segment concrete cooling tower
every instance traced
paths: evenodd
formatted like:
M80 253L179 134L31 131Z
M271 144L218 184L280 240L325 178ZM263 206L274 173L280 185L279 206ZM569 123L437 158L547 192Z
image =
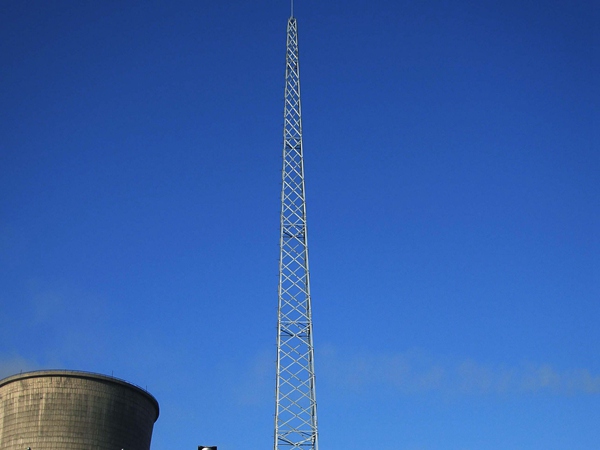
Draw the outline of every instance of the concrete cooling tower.
M84 449L103 450L149 450L153 426L159 415L159 404L152 395L140 388L121 380L102 375L73 371L52 370L23 373L0 380L0 450L80 450Z

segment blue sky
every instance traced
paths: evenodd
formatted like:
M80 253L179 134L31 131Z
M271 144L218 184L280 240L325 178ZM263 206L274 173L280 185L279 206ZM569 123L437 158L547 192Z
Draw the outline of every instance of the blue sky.
M600 183L599 6L594 1L375 1L319 2L305 0L294 4L299 30L311 274L321 449L403 450L596 449L600 447ZM0 323L0 377L24 370L66 368L111 374L147 388L161 404L152 450L218 445L220 450L272 448L285 31L290 6L286 1L56 2L7 0L0 16Z

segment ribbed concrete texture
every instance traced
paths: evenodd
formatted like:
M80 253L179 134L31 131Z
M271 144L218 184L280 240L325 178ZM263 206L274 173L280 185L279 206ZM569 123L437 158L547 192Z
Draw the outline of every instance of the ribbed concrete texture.
M159 408L156 399L144 390L121 380L102 375L71 371L39 371L16 375L0 380L0 450L54 450L149 450L153 426L159 415Z

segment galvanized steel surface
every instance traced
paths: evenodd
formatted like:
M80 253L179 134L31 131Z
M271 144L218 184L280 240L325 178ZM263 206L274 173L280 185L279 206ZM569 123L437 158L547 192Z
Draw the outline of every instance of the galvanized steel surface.
M288 19L286 58L284 116L284 137L282 183L282 198L280 247L277 355L276 407L275 419L275 450L293 449L318 450L313 340L308 256L302 130L297 22L293 16Z

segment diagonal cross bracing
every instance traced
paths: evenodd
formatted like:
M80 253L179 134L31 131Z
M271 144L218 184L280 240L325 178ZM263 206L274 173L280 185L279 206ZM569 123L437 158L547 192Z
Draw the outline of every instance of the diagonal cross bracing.
M287 28L284 116L284 133L281 208L280 262L279 267L277 359L275 430L274 450L318 450L313 341L306 224L306 213L303 158L297 25L295 17L289 17Z

